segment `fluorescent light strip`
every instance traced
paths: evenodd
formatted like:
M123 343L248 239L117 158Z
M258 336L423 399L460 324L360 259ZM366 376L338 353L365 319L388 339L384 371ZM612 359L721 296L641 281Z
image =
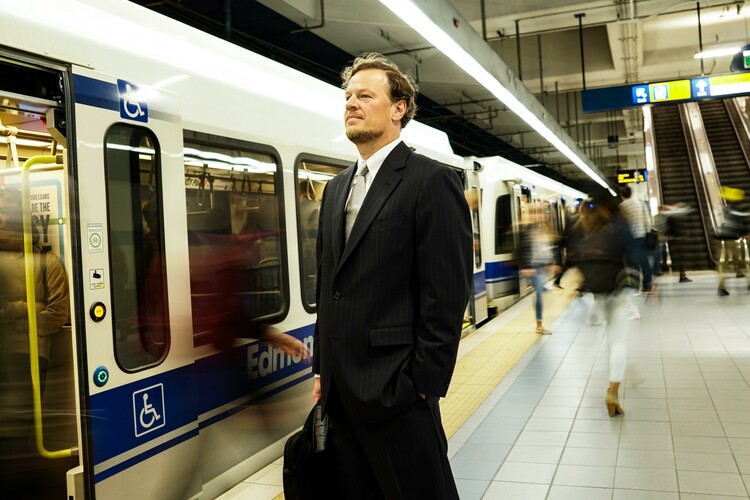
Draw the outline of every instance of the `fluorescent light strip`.
M699 59L720 57L725 56L732 56L740 51L741 47L737 46L730 47L716 48L708 49L694 54L694 59Z
M600 177L553 132L534 114L527 108L490 73L472 57L409 0L379 0L388 8L449 58L467 73L476 80L560 151L578 167L601 186L609 189L607 182Z

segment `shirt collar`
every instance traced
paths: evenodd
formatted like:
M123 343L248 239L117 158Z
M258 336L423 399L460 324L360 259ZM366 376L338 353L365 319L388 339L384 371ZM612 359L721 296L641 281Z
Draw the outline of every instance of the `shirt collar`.
M400 136L391 142L387 144L377 151L367 160L363 160L361 156L359 156L357 164L358 170L360 169L363 163L367 164L371 180L375 176L387 157L401 141Z

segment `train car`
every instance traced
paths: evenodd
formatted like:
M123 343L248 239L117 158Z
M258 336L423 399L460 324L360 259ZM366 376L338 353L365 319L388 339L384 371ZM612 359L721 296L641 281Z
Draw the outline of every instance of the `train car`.
M311 346L315 311L315 250L316 216L325 183L356 159L356 150L344 136L342 90L124 0L31 0L24 2L0 0L0 152L7 162L0 178L4 190L23 193L17 209L28 222L22 233L30 245L20 253L3 252L43 283L50 271L37 263L60 259L68 279L69 320L51 332L44 324L33 325L34 305L20 311L29 318L28 346L2 346L30 368L30 375L4 373L2 391L17 385L23 400L8 402L4 391L0 441L3 476L0 488L11 497L98 498L213 498L281 455L284 439L301 424L311 404L311 364L259 340L218 339L210 317L228 299L242 304L242 317L221 319L232 330L250 317L272 325ZM453 154L445 134L414 121L402 133L408 145L454 168L467 181L463 159ZM21 303L45 305L49 292L44 286L27 286ZM33 433L36 448L30 456L23 438ZM45 351L34 352L37 335ZM4 291L0 294L3 307L10 303Z
M26 340L2 346L4 373L0 390L0 490L9 497L128 498L213 498L281 455L284 439L301 424L311 405L311 364L253 336L249 320L271 324L311 347L315 314L315 243L318 208L326 182L354 161L357 152L344 135L342 90L124 0L30 0L23 2L0 0L0 158L5 159L0 192L20 194L15 206L0 205L0 273L6 281L12 276L34 276L33 286L17 278L13 298L8 286L0 295L0 328ZM474 228L475 294L467 309L467 331L487 319L487 289L495 295L494 269L513 254L495 243L502 227L494 207L508 207L512 236L529 202L545 199L541 179L531 182L502 159L463 159L452 153L446 134L414 121L401 134L409 146L453 168L463 179ZM58 269L61 262L68 285L56 280L56 310L49 303L48 277ZM25 225L14 235L3 222L6 210L20 213ZM237 306L236 316L222 317L227 302ZM25 436L33 436L32 453Z
M484 258L487 305L491 312L505 309L530 290L528 284L518 278L518 236L520 228L531 219L531 214L540 213L550 235L561 235L569 216L577 207L578 200L585 198L586 194L501 157L482 158L467 158L467 169L470 165L472 171L478 171L482 202L480 210L485 236L482 240L482 253Z

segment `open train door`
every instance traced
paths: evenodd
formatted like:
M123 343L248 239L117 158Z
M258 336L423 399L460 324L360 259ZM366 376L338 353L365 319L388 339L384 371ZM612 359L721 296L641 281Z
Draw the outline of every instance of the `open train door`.
M78 171L80 246L82 340L85 344L85 359L81 364L85 438L82 444L83 466L82 477L87 492L99 499L122 498L188 498L200 493L200 478L190 477L199 453L197 416L192 394L193 352L186 218L174 215L175 207L185 207L182 155L183 138L179 100L175 94L149 87L143 82L126 81L74 66L72 80ZM173 215L165 224L165 212Z
M74 333L70 323L73 283L69 277L74 272L69 203L70 175L65 138L48 131L47 117L66 116L66 66L0 46L0 435L0 498L65 498L67 472L79 466L79 444Z
M473 267L472 294L469 303L469 308L473 326L478 327L488 319L488 298L486 284L485 264L482 253L482 238L481 217L482 193L479 180L479 173L483 168L480 162L473 161L473 171L468 171L465 183L465 194L468 202L471 215L473 240Z

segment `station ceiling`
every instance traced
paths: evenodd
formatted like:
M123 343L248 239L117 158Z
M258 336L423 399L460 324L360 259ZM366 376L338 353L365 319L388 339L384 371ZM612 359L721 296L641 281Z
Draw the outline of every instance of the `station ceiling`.
M701 44L705 48L747 45L750 8L742 1L617 0L577 2L566 0L429 0L430 4L442 4L458 13L454 22L470 24L507 66L515 73L605 176L613 180L618 168L645 168L641 111L637 108L612 112L584 114L581 108L581 90L593 88L729 72L731 55L707 59L693 59ZM338 72L361 52L383 52L417 79L420 89L418 120L446 131L457 154L483 156L500 155L587 191L596 184L474 79L377 0L167 0L161 1L133 0L142 5L266 55L338 86ZM583 65L581 58L581 37L583 41Z

